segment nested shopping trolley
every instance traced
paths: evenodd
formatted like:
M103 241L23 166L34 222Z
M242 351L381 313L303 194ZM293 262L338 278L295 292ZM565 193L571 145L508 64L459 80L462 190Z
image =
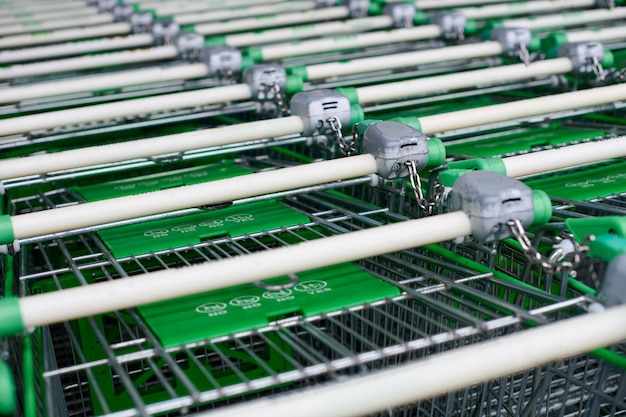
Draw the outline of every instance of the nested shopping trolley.
M562 293L520 281L500 266L480 263L464 255L472 245L459 240L450 246L431 244L250 283L38 327L3 341L3 350L13 367L20 411L26 415L176 415L235 410L238 405L255 404L253 400L305 398L308 392L324 386L339 386L394 369L499 340L581 316L598 306L595 298L570 288ZM370 175L298 190L205 207L170 215L49 236L23 240L19 252L7 257L3 265L7 282L3 294L31 297L167 270L185 275L186 267L246 257L404 222L423 215L408 180L374 181ZM626 409L623 344L534 366L399 407L391 406L380 415L620 415ZM108 178L105 182L84 180L32 195L22 190L10 200L11 214L33 212L118 196L301 163L303 157L279 147L273 151L254 152L161 174L140 172L133 178Z

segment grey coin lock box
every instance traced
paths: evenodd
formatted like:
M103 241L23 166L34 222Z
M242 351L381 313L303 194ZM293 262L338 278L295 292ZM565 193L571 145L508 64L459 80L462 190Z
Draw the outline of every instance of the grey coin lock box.
M594 71L594 67L601 64L604 58L604 48L601 42L589 41L591 42L580 42L568 43L560 46L557 53L559 57L568 57L572 62L575 73L584 74L591 73Z
M193 32L182 32L177 35L176 40L176 46L178 51L181 58L186 59L190 59L199 57L204 47L204 38L201 34Z
M242 67L242 56L240 51L233 47L225 45L218 45L204 48L203 57L205 62L209 68L211 75L219 75L224 76L230 73L235 74L241 73Z
M449 195L447 204L450 211L456 211L460 210L466 213L471 221L473 237L480 241L489 242L506 238L511 235L507 222L512 219L518 219L524 227L530 226L534 218L534 206L532 189L519 181L501 174L489 171L474 171L465 174L456 180Z
M502 46L504 55L512 57L517 56L522 46L528 49L531 43L532 37L530 30L523 28L518 28L501 27L495 28L491 31L491 40L499 42Z
M161 45L172 42L180 32L180 25L174 21L168 20L161 20L154 23L152 27L152 33L155 40L155 44Z
M442 12L440 13L436 13L430 18L430 23L439 26L442 32L441 36L443 39L454 40L459 39L459 37L463 35L467 20L463 14L459 12Z
M402 123L391 121L383 121L371 125L365 130L362 140L363 151L374 156L377 164L378 174L382 177L388 179L407 177L409 173L406 163L410 160L414 162L418 171L424 168L428 163L428 151L427 136L415 129Z
M393 4L385 7L385 14L391 17L393 22L393 27L402 27L413 26L413 21L415 17L416 13L415 6L412 4Z
M134 13L134 9L132 5L117 4L113 7L112 12L114 21L117 22L129 21L130 17Z
M625 277L626 273L626 253L617 256L610 262L606 270L598 291L598 295L603 299L603 304L608 307L610 307L622 304L626 304L626 281Z
M324 89L298 93L293 96L290 102L291 114L302 118L304 126L303 136L308 136L324 134L331 132L332 128L329 119L334 117L338 119L343 127L349 127L351 119L351 112L350 103L347 97L333 90Z
M98 0L97 3L98 11L102 13L107 13L111 12L116 5L118 5L118 1L116 0Z
M345 0L344 5L349 9L349 13L351 18L356 18L363 17L367 16L370 5L370 0Z
M132 33L147 33L151 31L154 20L153 14L149 12L140 12L131 14L129 18L129 22L131 26Z
M277 64L259 64L245 70L243 74L243 83L248 84L251 89L252 95L255 100L262 101L274 100L276 97L275 93L272 89L272 86L276 85L282 93L285 91L286 81L286 73L283 67Z

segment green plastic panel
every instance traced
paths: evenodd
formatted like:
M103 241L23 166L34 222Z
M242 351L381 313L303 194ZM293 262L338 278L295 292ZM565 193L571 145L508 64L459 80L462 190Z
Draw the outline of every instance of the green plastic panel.
M507 135L506 134L496 137L455 144L446 144L446 150L448 154L464 155L477 157L500 156L517 153L524 151L528 151L534 148L546 146L550 147L560 144L569 143L599 136L604 136L606 132L597 130L584 130L561 127L557 124L552 126L534 129L524 132Z
M149 192L181 186L207 182L251 173L252 172L236 165L234 161L226 160L219 163L211 164L203 167L164 172L162 173L107 182L99 184L79 187L74 187L71 189L79 194L88 201L95 201L124 196Z
M99 232L100 237L116 257L123 257L194 244L219 236L235 236L310 222L309 218L293 210L274 200L269 200L221 209L184 217L145 222L139 224L108 229Z
M190 343L267 326L268 322L298 314L308 317L322 313L351 307L399 295L398 288L379 279L361 269L356 265L347 263L305 272L298 274L299 282L290 289L273 291L264 289L252 284L247 284L159 303L136 308L166 348L184 343ZM287 282L286 276L281 282Z
M626 162L618 162L611 164L572 172L535 180L527 181L526 184L533 188L542 190L552 197L558 197L581 201L623 192L626 188Z

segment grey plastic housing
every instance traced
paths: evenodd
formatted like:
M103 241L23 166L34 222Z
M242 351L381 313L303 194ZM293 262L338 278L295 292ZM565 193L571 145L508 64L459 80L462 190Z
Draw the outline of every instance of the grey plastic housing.
M393 22L393 26L399 28L413 26L413 22L416 14L416 10L414 4L408 4L405 3L401 4L393 4L385 6L385 14L391 17Z
M113 17L115 22L129 21L131 16L134 12L134 7L131 5L118 4L113 7L112 11Z
M584 74L592 73L594 70L594 66L600 64L604 58L604 48L602 43L594 41L589 41L585 42L574 42L561 45L558 49L557 56L570 58L572 62L575 73Z
M517 56L522 46L528 49L531 43L532 35L529 29L508 27L500 27L492 29L491 33L491 40L499 42L503 49L503 54L510 57Z
M175 43L178 51L181 58L189 60L194 59L200 58L204 47L204 38L201 34L193 32L180 32L176 37Z
M119 4L117 0L98 0L97 3L97 7L99 12L102 13L107 13L111 12L114 8L115 6Z
M351 117L351 112L350 103L347 97L333 90L326 89L298 93L293 96L290 102L291 115L302 117L304 127L303 136L309 136L326 134L332 131L329 119L335 117L340 121L342 126L346 127L350 125Z
M460 210L466 213L470 219L474 238L483 242L489 242L503 239L511 235L507 222L512 219L518 219L525 228L532 224L534 215L533 191L526 185L519 181L501 174L489 171L473 171L463 175L456 180L448 197L447 203L449 211L456 211Z
M172 43L180 32L180 25L176 22L169 20L161 20L155 22L152 26L152 33L155 40L155 45L160 45Z
M433 14L430 19L430 23L439 26L442 32L441 38L448 40L457 40L463 34L467 21L466 17L461 12L442 12Z
M370 5L370 0L344 0L344 4L349 10L349 14L351 18L356 18L363 17L367 16Z
M240 74L242 70L242 55L239 49L226 45L217 45L215 46L205 47L203 51L203 59L209 68L211 76L225 76L228 74Z
M606 307L610 307L622 304L626 304L626 252L614 258L608 265L598 291L598 295Z
M384 121L370 125L365 131L362 138L363 151L374 156L377 164L377 172L379 176L388 179L407 177L409 172L405 162L414 161L418 171L424 168L428 163L428 150L427 137L419 131L407 125L393 121Z
M615 6L615 0L596 0L596 6L600 8L614 8Z
M154 17L152 13L148 12L137 12L130 15L129 20L131 27L131 32L136 34L139 33L148 33L152 30L152 26L154 22Z
M277 64L257 64L245 70L242 77L243 83L247 84L251 87L252 96L255 100L262 101L275 100L275 94L271 88L274 84L278 86L281 92L285 91L287 77L285 69L281 66Z

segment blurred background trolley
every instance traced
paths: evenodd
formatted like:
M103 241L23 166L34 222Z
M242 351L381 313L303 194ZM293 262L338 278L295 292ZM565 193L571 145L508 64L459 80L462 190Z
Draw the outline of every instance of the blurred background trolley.
M5 27L0 43L0 80L0 172L2 199L0 226L0 415L15 416L534 416L618 416L626 414L626 147L624 143L624 16L620 1L531 1L521 3L465 0L432 2L294 1L66 1L53 7L44 1L0 1L0 19ZM279 186L261 180L281 177Z

